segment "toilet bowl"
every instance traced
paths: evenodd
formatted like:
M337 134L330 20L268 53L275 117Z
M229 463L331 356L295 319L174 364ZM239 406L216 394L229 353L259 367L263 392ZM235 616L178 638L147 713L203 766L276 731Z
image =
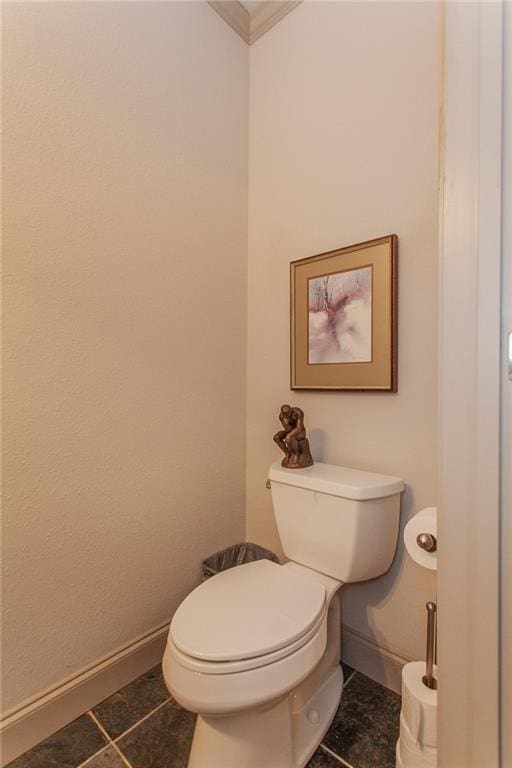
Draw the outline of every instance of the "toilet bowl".
M301 470L287 470L277 464L272 466L269 475L276 518L285 553L292 559L283 566L266 560L245 564L220 573L194 589L177 610L172 620L163 661L163 673L168 689L179 704L198 715L189 760L189 768L303 768L320 743L339 706L344 680L340 664L341 630L339 591L345 581L358 581L375 577L389 568L396 547L401 479L320 464Z
M343 681L340 662L340 613L336 593L342 583L292 562L282 565L263 560L233 568L207 581L191 593L177 611L171 625L163 663L164 678L173 697L183 706L199 715L189 763L190 768L273 768L294 768L305 764L328 728L339 704ZM303 737L289 738L293 731Z
M171 624L164 662L164 676L173 696L189 710L204 714L219 714L263 705L288 692L302 681L318 663L326 648L328 603L341 583L320 574L314 574L292 563L281 566L266 559L233 568L207 581L191 593L177 611Z

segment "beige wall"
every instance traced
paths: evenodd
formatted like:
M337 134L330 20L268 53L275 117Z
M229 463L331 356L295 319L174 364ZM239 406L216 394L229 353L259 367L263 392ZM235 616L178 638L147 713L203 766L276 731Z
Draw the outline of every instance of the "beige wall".
M247 134L250 142L249 182L248 405L247 536L280 551L265 483L269 463L279 456L271 440L280 404L290 399L305 409L316 459L401 475L409 486L402 507L402 521L436 500L437 347L437 114L439 67L439 10L436 4L305 2L251 48L250 129L248 123L248 48L205 3L42 3L4 4L5 131L4 142L4 529L4 709L10 708L166 620L199 577L199 562L206 554L243 538L247 219ZM399 234L399 390L397 394L289 393L288 261L391 232ZM434 595L435 579L405 557L401 543L391 573L373 583L344 588L344 623L404 655L423 654L423 604Z
M4 665L3 708L8 709L165 620L198 579L203 556L243 538L247 208L248 48L205 3L35 3L4 4L4 353Z
M247 537L277 549L279 545L265 481L269 464L279 456L270 436L276 431L279 405L290 400L305 409L315 459L401 476L409 486L402 503L402 524L418 509L436 503L437 423L437 227L438 103L440 40L439 7L433 3L359 3L306 2L251 47L249 212ZM399 237L399 371L398 394L289 392L289 261L394 232ZM420 657L424 652L424 602L434 596L435 577L405 557L401 538L392 571L377 581L343 589L343 623L405 656Z

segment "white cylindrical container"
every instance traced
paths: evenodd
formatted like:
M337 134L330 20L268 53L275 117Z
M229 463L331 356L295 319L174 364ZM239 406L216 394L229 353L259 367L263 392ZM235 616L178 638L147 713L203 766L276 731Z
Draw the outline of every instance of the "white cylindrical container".
M397 768L434 768L437 764L437 691L429 688L422 682L425 674L425 662L412 662L404 666L402 673L402 707L400 719L400 736L397 746Z

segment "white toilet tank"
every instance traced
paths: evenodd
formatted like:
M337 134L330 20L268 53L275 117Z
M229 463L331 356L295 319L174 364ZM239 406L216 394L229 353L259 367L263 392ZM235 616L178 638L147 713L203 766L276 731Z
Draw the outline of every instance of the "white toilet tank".
M399 526L400 496L405 486L401 479L318 462L305 469L285 469L276 461L271 467L269 473L274 511L283 549L289 559L346 583L364 581L381 575L389 569L395 553Z

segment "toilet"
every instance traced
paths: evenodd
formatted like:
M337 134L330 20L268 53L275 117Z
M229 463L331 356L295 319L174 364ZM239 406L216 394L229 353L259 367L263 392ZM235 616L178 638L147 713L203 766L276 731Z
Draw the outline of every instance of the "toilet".
M396 549L401 494L405 484L398 478L320 463L301 470L285 469L277 462L270 467L269 479L276 522L287 561L283 566L267 560L244 564L220 573L194 589L178 608L172 620L163 660L163 674L170 693L181 706L198 714L187 768L303 768L317 748L335 716L342 695L343 675L340 663L341 627L339 592L344 583L359 582L378 577L389 569Z

